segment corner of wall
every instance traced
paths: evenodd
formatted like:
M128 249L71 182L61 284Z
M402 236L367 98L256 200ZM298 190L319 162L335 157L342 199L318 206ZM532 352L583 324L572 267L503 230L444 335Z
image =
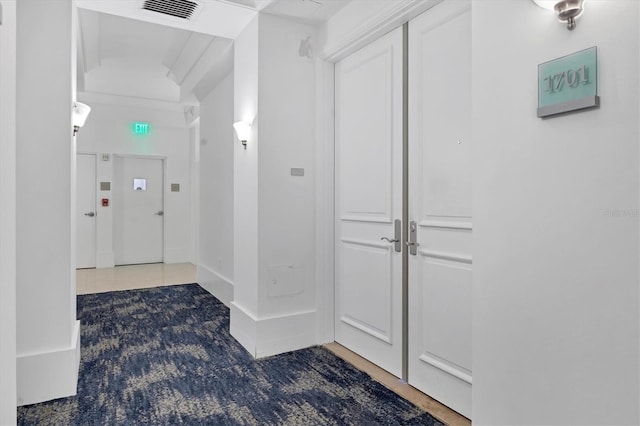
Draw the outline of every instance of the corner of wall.
M231 335L255 358L261 358L301 349L312 346L317 345L316 332L316 310L260 319L256 317L234 302L231 302Z
M72 336L72 341L69 347L53 351L17 356L17 401L19 406L42 402L58 398L76 395L80 361L80 321L75 321Z
M198 263L196 271L196 280L198 284L219 300L226 306L229 307L234 295L234 287L233 283L229 278L225 277L212 269L200 263Z

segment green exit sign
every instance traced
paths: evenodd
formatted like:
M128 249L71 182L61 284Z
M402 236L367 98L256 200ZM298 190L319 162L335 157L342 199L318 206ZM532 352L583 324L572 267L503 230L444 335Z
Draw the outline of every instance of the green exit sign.
M132 124L132 130L134 134L139 135L146 135L150 132L150 128L149 123L141 122L136 122Z

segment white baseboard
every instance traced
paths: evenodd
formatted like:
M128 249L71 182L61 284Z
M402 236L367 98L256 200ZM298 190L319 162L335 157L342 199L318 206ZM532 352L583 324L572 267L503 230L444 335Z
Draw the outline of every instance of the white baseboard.
M311 311L259 319L232 301L230 307L231 323L230 328L231 334L254 358L260 358L309 347L317 344L316 337L316 311Z
M197 283L227 306L228 307L234 296L234 286L232 281L206 266L198 263L196 271L196 279Z
M77 387L80 359L80 321L75 321L72 337L72 343L70 347L55 351L17 356L16 362L17 366L17 401L19 406L47 401L58 398L72 396L77 393Z
M189 247L177 247L169 248L165 247L164 252L163 261L168 264L175 263L189 263L191 260L191 251Z
M115 266L114 254L112 250L108 252L98 252L96 255L96 268L111 268Z

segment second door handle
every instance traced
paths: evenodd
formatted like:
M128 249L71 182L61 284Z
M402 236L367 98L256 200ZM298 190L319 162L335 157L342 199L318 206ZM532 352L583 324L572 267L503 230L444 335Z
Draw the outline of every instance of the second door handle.
M395 234L393 239L391 239L387 237L381 237L381 240L385 240L389 242L394 244L394 249L397 253L402 251L401 239L402 237L401 220L397 219L394 222L394 234Z

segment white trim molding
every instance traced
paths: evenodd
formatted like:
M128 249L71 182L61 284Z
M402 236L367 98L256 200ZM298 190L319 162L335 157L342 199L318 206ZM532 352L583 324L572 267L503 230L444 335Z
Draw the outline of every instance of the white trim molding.
M316 305L317 309L316 324L317 343L328 343L334 341L334 236L334 68L334 64L320 59L316 59L316 154L315 158L316 180L316 248L315 252L316 264Z
M230 305L231 324L230 331L232 336L255 358L262 358L316 345L315 325L316 321L316 311L311 311L287 314L275 317L258 318L247 310L232 301Z
M96 268L111 268L115 267L114 253L111 249L111 251L102 252L98 251L96 254Z
M432 354L425 353L425 354L420 355L419 359L424 362L471 385L472 383L472 377L471 372L463 368L458 366L454 366L447 362Z
M212 269L202 264L197 264L196 271L196 280L198 284L228 307L233 299L234 295L234 286L233 281Z
M17 401L19 406L37 403L75 395L77 391L77 386L80 361L80 321L76 321L72 333L72 340L69 347L48 352L21 355L17 355Z
M320 57L330 62L336 62L376 39L405 23L441 2L443 0L400 0L388 1L354 0L334 16L322 27L321 39L324 43L320 50Z

